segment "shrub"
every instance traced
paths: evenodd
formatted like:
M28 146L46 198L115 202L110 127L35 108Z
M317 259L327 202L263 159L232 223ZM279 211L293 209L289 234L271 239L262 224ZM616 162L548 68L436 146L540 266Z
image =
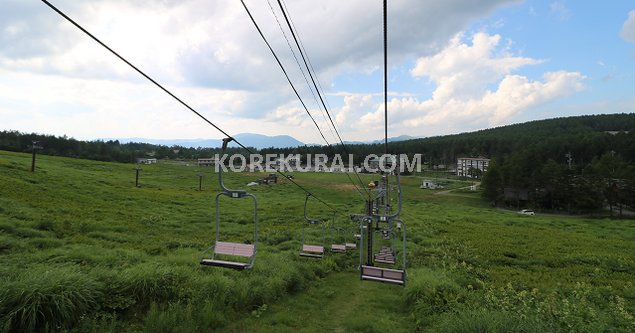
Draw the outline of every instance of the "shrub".
M7 252L8 252L17 247L17 243L15 240L0 234L0 253Z
M14 229L13 233L17 236L24 238L46 237L45 233L41 231L26 227L19 227Z
M35 226L33 227L36 229L44 231L53 231L55 227L55 222L54 222L50 220L42 220L38 222L37 222Z
M158 302L176 299L179 291L186 282L189 274L184 274L182 270L153 264L140 264L125 270L121 273L125 282L124 291L134 297L139 304L148 306L153 302Z
M479 309L477 310L460 310L454 313L448 313L440 317L439 324L434 327L433 331L447 333L468 333L477 332L500 333L538 333L547 332L551 331L537 320L525 318L518 318L501 311L495 311Z
M460 286L456 282L450 278L442 271L419 268L411 271L408 276L409 280L405 290L406 301L408 305L415 305L421 308L430 308L425 312L443 312L448 309L448 306L455 302L461 290Z
M430 316L448 311L457 303L462 291L459 285L442 271L419 268L411 271L408 276L408 282L404 291L406 303L410 306L414 306L414 314L416 318L416 324L418 327L429 324Z
M91 238L96 239L115 242L122 243L128 242L129 241L128 236L121 234L113 232L92 231L87 233L87 236Z
M596 299L600 299L604 296L598 294L599 290L578 282L572 290L565 290L559 289L548 292L541 292L536 289L530 290L516 290L510 283L505 287L486 290L484 297L487 308L503 312L509 316L525 320L533 318L547 326L549 331L558 332L595 332L611 330L617 332L629 332L635 329L635 321L633 315L625 308L623 300L617 296L609 296L608 309L598 304Z
M38 237L36 238L28 239L27 244L29 248L44 249L54 248L59 247L63 245L63 242L57 239L51 238L42 238Z
M70 268L58 268L54 270L45 270L41 268L36 268L27 271L10 280L0 281L3 287L0 291L0 317L3 323L2 330L9 332L48 332L70 327L74 324L84 315L99 308L101 300L103 285L88 276Z
M144 331L149 332L201 332L212 331L221 327L226 323L226 312L217 303L212 300L206 300L199 303L172 303L165 306L160 306L152 304L146 316L144 323Z
M15 229L14 225L12 223L6 222L2 221L4 222L0 222L0 232L13 233L13 232Z

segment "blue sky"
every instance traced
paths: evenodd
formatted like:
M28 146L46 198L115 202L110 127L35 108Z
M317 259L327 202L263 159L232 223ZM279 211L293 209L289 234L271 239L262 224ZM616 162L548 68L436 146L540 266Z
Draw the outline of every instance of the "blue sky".
M635 4L631 1L555 1L465 0L429 1L393 0L389 3L389 135L431 136L458 133L531 120L586 114L635 112ZM289 134L304 142L323 143L321 138L238 1L181 0L152 1L98 0L56 0L50 1L229 133L252 132L270 135ZM71 136L80 139L123 137L143 137L159 139L220 138L220 134L147 82L38 1L0 0L3 10L0 14L0 129ZM285 3L316 71L343 140L375 140L383 136L381 0L319 1L298 0ZM281 59L309 109L331 142L336 141L318 104L312 98L266 0L246 0L248 6ZM270 0L276 14L281 17L276 1Z

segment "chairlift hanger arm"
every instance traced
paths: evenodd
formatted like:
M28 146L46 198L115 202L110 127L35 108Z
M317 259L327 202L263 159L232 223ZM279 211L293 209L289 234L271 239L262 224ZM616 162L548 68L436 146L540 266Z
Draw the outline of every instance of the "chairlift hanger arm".
M235 141L233 137L227 137L222 139L223 143L222 146L222 150L223 154L225 153L228 145L231 141Z
M310 196L311 198L311 193L307 192L306 194L304 206L304 218L307 223L312 224L316 224L320 223L319 219L314 218L310 218L307 214L307 209L309 198Z
M245 190L235 190L227 188L224 183L223 174L223 166L218 166L218 173L219 183L221 187L222 191L219 195L224 195L228 196L232 198L242 198L249 195ZM222 139L222 151L223 157L226 153L227 147L229 142L234 141L233 137L227 137Z

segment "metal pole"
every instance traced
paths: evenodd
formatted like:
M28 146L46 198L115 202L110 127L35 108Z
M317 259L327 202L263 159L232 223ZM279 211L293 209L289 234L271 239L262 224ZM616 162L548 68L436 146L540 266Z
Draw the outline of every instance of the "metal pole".
M363 231L364 220L363 219L360 223L359 228L360 226L360 247L359 245L360 250L359 266L360 276L360 280L362 279L363 271L362 266L361 268L363 261L363 245L364 240Z
M385 140L384 144L385 154L388 155L388 108L387 104L388 100L387 95L388 77L387 58L387 1L385 0L383 2L383 28L384 50L384 110Z
M135 169L136 173L135 180L135 187L139 187L139 173L141 169L138 167L136 168Z
M32 148L32 157L31 170L29 171L34 172L35 170L36 153L35 145Z
M367 259L366 266L373 266L373 226L372 222L373 208L373 199L368 199L367 202L367 213L369 217L366 227L367 227Z
M33 172L35 171L36 155L36 151L37 149L41 149L44 147L38 146L37 145L38 141L32 141L32 147L31 145L32 153L32 157L31 170L29 171Z

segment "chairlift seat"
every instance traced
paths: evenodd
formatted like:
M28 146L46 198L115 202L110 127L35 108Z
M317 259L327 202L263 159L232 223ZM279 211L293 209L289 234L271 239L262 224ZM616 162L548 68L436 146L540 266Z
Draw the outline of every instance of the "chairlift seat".
M396 284L400 285L404 285L405 281L405 274L403 270L398 270L371 266L361 265L361 276L362 280L369 280L388 283Z
M391 264L391 265L396 263L396 261L394 257L389 257L391 256L385 257L381 257L375 256L374 261L378 263Z
M323 246L313 245L303 245L302 250L300 253L301 256L312 257L318 258L322 258L324 254L324 248Z
M255 246L252 244L248 244L225 242L217 242L214 247L214 254L227 255L231 256L246 257L250 258L254 256L255 252ZM241 270L250 267L250 263L213 259L202 259L200 263L201 265L212 266L218 266L237 269Z
M332 244L331 247L331 251L334 252L346 252L347 247L346 246L345 244Z
M210 259L202 259L200 263L201 265L208 266L213 266L229 268L240 270L243 270L249 267L250 263L236 262L226 261L222 260Z
M374 255L374 261L380 263L391 264L395 264L396 260L394 252L391 248L387 247L382 247L379 252Z

